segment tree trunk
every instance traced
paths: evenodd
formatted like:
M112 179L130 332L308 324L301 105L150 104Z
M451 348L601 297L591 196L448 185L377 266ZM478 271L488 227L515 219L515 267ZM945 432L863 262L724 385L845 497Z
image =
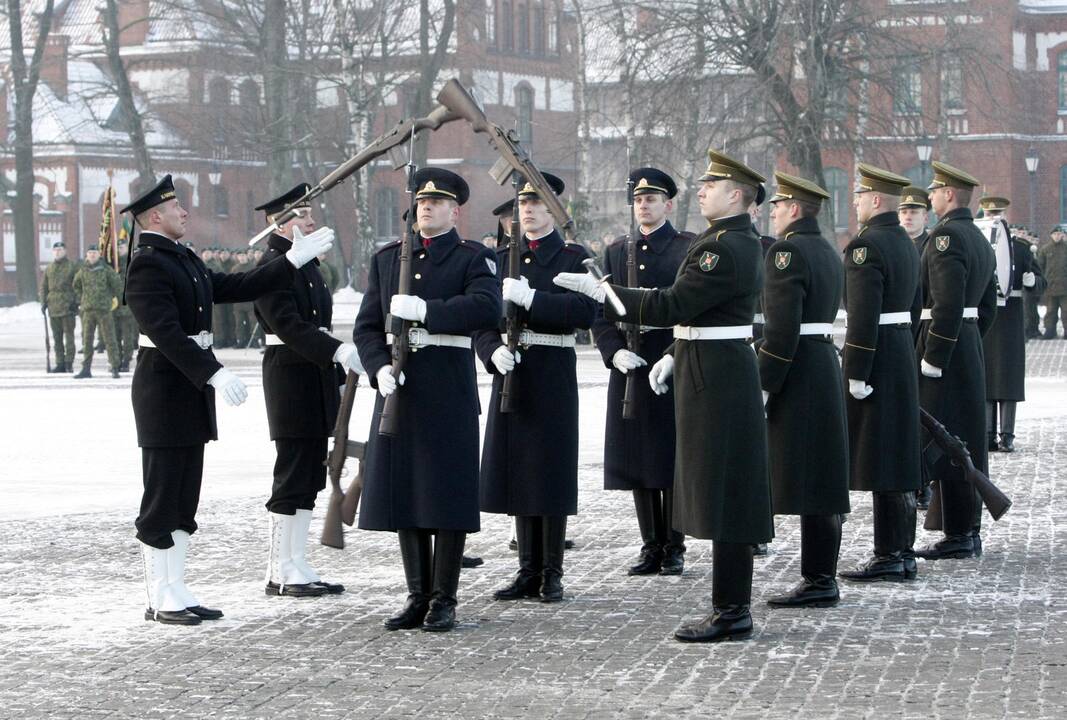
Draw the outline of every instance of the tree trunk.
M137 109L125 65L120 56L120 34L118 6L116 0L107 0L103 11L105 26L103 40L114 84L114 88L119 101L127 133L130 141L138 176L135 186L134 194L147 190L155 180L155 176L145 137L143 119ZM140 21L148 22L146 18Z
M449 42L454 28L455 8L455 0L443 0L444 13L435 45L431 51L430 40L431 13L429 0L420 0L420 19L419 34L420 52L419 73L416 88L414 114L420 117L427 115L432 108L432 91L437 78L447 56ZM428 153L428 144L430 133L424 132L417 135L414 156L416 166L421 167L426 164Z
M268 164L271 196L279 194L290 188L292 161L289 146L288 96L287 67L288 50L286 40L286 20L288 9L285 0L266 0L263 25L264 41L264 96L266 112L266 131L269 151Z

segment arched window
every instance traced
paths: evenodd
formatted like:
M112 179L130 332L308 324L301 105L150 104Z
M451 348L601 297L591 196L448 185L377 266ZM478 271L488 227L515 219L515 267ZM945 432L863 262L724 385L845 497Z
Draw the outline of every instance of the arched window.
M1067 111L1067 50L1059 52L1057 61L1058 81L1058 106L1061 111Z
M849 209L851 191L848 174L844 170L833 167L824 168L824 175L827 186L825 187L831 196L829 207L832 213L833 222L835 230L844 230L849 227L850 213Z
M220 218L229 218L229 207L228 192L225 186L221 184L213 185L214 191L214 197L215 215Z
M1060 211L1060 223L1067 223L1067 165L1061 166L1060 175L1059 199Z
M898 115L915 115L920 113L922 108L922 75L918 65L911 63L898 67L896 71L893 105L894 113Z
M376 238L380 242L389 242L400 237L400 215L398 207L397 194L394 188L382 187L376 190L374 196L374 220Z
M528 146L532 143L534 100L534 91L527 85L520 85L515 88L516 116L516 129L520 142Z
M210 81L208 88L208 101L210 105L217 106L229 105L231 88L230 84L225 77L217 76Z
M242 107L249 108L257 108L259 105L259 87L255 80L248 78L241 83L238 91L239 103Z
M496 31L496 0L486 0L485 20L486 24L486 39L488 47L495 47L497 42Z
M511 50L514 48L514 27L513 6L511 0L502 0L501 5L500 28L502 49Z
M520 53L528 53L530 48L529 17L528 5L521 3L517 5L518 33L518 49Z
M533 7L532 22L533 44L534 53L539 56L545 55L545 8L541 3Z
M559 15L558 10L554 7L550 7L548 10L547 44L549 53L555 55L559 55Z

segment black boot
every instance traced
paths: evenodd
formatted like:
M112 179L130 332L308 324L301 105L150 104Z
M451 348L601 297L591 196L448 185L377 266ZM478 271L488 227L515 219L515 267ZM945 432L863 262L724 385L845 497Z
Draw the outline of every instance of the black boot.
M64 363L59 363L53 367L53 368L50 372L54 374L59 373L64 373L68 371Z
M73 377L76 379L80 379L91 378L91 371L89 365L83 365L82 370Z
M675 639L684 642L714 642L747 638L752 634L753 626L749 608L751 600L751 589L753 566L751 544L715 542L713 544L712 593L713 613L701 621L682 625L675 632Z
M111 368L110 371L111 377L114 379L118 379L120 376L118 368Z
M804 515L800 516L801 542L801 571L803 579L793 590L786 594L770 598L767 603L773 607L831 607L838 604L840 597L836 579L837 561L841 538L840 514L828 515Z
M494 593L495 600L514 600L539 597L542 578L542 561L541 518L532 516L515 516L517 549L519 558L519 571L512 583Z
M429 608L429 594L432 577L432 557L430 544L431 540L429 531L421 529L400 529L397 533L409 594L403 610L397 615L386 620L384 624L387 630L413 629L421 626Z
M915 578L915 568L906 568L905 555L910 555L909 539L914 537L915 491L877 491L873 493L874 557L854 570L840 572L838 576L850 580L864 582L886 581L901 582Z
M484 561L481 557L469 556L464 555L461 562L461 566L464 568L476 568L483 565Z
M964 479L961 468L945 464L939 479L941 496L942 528L945 536L942 540L915 551L917 556L932 560L945 559L963 559L976 556L976 544L975 540L980 524L981 503L973 486Z
M686 549L684 541L684 534L673 529L673 490L664 490L662 504L665 530L667 539L664 548L664 557L660 573L662 575L681 575L684 569L684 557Z
M996 430L997 424L997 406L995 402L986 402L986 422L988 451L995 452L1000 450L997 440L997 434Z
M628 575L647 575L659 573L663 558L663 516L660 490L642 488L633 490L633 497L639 528L643 543L639 563L629 568Z
M433 588L429 611L424 620L422 629L426 631L440 632L452 630L456 623L455 615L458 585L461 569L466 533L462 531L446 530L437 530L433 556Z
M562 582L567 516L544 516L543 521L543 555L544 559L543 578L540 590L541 602L546 603L560 602L563 598L563 589Z
M119 372L129 372L130 366L128 361L122 361L119 367Z
M1009 453L1014 452L1014 446L1016 409L1017 405L1016 401L1002 401L1000 404L1000 447L1002 452Z

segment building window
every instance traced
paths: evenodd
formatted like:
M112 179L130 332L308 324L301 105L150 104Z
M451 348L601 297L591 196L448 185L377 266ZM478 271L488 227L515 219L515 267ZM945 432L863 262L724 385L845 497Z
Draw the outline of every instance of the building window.
M501 4L501 13L500 26L502 46L504 50L512 50L514 47L514 26L513 9L511 0L503 0Z
M1060 111L1067 111L1067 51L1063 51L1058 56L1057 68L1058 68L1058 103Z
M945 110L964 110L963 89L963 76L961 63L958 57L952 56L946 58L942 66L941 85L942 105Z
M528 85L520 85L515 88L516 112L516 129L520 142L528 146L532 144L534 100L534 92Z
M214 204L216 216L220 218L229 218L229 210L228 191L223 185L219 184L213 186L214 190Z
M259 87L255 80L249 78L243 81L239 87L238 93L240 106L247 108L257 108L259 105Z
M922 105L922 80L920 70L917 65L906 65L899 68L896 73L894 99L894 113L898 115L914 115L920 113Z
M254 209L257 204L252 191L248 190L246 193L246 234L253 235L259 231L256 220L256 212Z
M542 56L545 54L545 9L543 5L538 5L533 8L533 22L532 26L533 38L533 47L535 55Z
M557 9L551 8L548 14L547 40L548 50L549 54L559 55L559 15Z
M849 210L851 198L851 189L849 185L849 175L843 170L838 168L830 167L824 169L824 175L827 191L831 194L830 206L835 230L846 230L849 226Z
M487 0L486 5L486 35L487 45L491 47L496 45L496 0Z
M208 101L211 106L224 106L230 104L230 83L223 77L215 77L210 82L208 88Z
M374 196L374 205L375 235L379 241L391 241L400 237L400 214L398 208L397 194L394 188L382 187L376 190Z
M524 4L517 5L518 25L518 49L520 53L528 53L530 48L529 43L529 15L528 6Z
M1067 165L1061 166L1060 175L1060 189L1059 193L1060 203L1060 223L1067 223Z

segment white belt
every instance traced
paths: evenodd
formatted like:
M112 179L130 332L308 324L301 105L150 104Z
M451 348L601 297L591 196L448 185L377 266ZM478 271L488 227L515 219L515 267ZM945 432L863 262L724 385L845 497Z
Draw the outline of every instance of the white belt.
M753 324L765 324L765 319L763 313L756 313L753 320Z
M205 350L210 349L213 345L213 334L206 331L202 331L196 335L188 336L190 340L194 341L200 348ZM140 347L151 348L157 347L148 336L139 333L138 338L138 344Z
M574 334L556 334L538 333L527 330L523 330L520 334L519 345L528 347L531 346L541 346L565 348L572 348L576 346L576 339ZM506 344L507 340L506 335L501 338Z
M468 349L472 347L471 338L467 336L443 334L432 334L422 327L411 327L408 331L408 344L410 349L416 349L433 346L463 348ZM395 337L391 334L387 334L387 342L392 343Z
M1023 295L1023 291L1021 290L1012 290L1010 293L1009 297L1018 298L1022 297Z
M747 339L753 337L753 325L731 326L699 327L681 326L674 326L673 333L674 338L693 341L700 340L718 340Z
M799 331L799 335L832 335L834 330L833 323L801 323Z
M908 311L899 311L901 312L885 313L880 314L879 319L879 325L911 323L911 313Z
M655 326L645 325L639 325L639 332L643 334L651 331L668 330L672 329L672 327ZM621 331L625 332L629 329L629 325L625 323L618 323L618 327Z
M967 319L978 319L978 307L963 307L962 318ZM920 320L932 320L932 308L926 308L922 310L921 316Z
M274 346L285 345L285 342L278 336L273 334L265 333L264 337L266 346ZM318 327L319 331L330 334L330 329L325 327Z

